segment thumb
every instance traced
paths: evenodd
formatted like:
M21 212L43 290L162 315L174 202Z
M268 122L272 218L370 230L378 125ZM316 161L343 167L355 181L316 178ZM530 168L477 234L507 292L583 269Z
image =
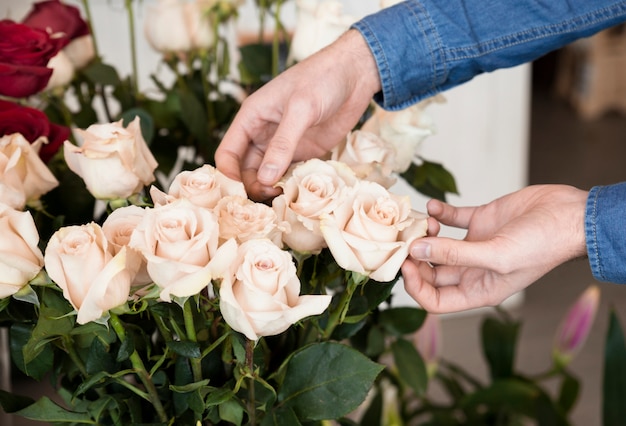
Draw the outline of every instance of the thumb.
M411 257L417 260L426 261L438 265L456 266L475 267L485 269L492 269L496 261L499 257L492 241L468 241L439 237L427 237L416 240L411 246L410 253Z

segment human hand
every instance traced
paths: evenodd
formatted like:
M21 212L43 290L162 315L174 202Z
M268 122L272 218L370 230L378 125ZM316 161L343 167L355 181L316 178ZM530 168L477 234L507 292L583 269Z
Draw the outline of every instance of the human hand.
M495 306L513 294L523 289L560 264L586 254L584 219L587 192L566 185L543 185L528 187L479 207L454 207L436 200L430 200L427 206L428 213L443 224L466 229L468 233L463 241L439 237L426 237L418 240L411 246L411 257L404 262L402 269L406 291L427 311L435 313L455 312L485 306ZM431 222L428 235L437 234L439 227Z
M245 100L218 148L215 157L217 168L229 177L243 182L251 199L262 200L276 196L281 190L273 186L285 173L292 161L299 161L323 156L343 139L355 125L381 86L375 62L365 41L357 30L349 30L333 44L290 68L262 87Z

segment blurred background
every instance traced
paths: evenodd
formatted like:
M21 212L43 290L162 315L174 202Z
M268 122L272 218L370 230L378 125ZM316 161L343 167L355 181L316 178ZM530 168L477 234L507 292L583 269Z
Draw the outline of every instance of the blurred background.
M446 102L429 107L438 132L423 143L421 153L425 158L442 163L456 177L459 193L447 201L457 205L473 205L485 203L530 184L560 183L573 185L583 189L626 180L626 39L624 28L614 28L590 39L584 40L547 55L533 63L480 76L468 83L445 93ZM594 282L585 258L561 266L504 304L512 316L523 321L517 364L518 369L529 374L545 370L550 364L553 338L561 318L582 291ZM581 394L573 415L574 424L582 426L600 424L603 354L609 307L616 308L622 323L626 322L626 287L598 282L601 290L600 309L588 341L571 365L571 370L582 382ZM443 356L480 376L488 376L480 347L480 322L491 310L484 309L442 317ZM125 44L128 37L123 0L98 1L91 2L101 52L124 73L131 69ZM259 28L253 0L247 0L233 34L241 39L256 37ZM146 76L139 84L143 90L150 84L147 74L156 68L160 58L138 33L140 75ZM378 0L343 0L343 13L358 18L378 9ZM0 15L18 20L29 10L32 0L2 0ZM281 13L288 30L293 30L297 21L295 1L286 1ZM45 386L17 380L13 390L33 396L46 392ZM415 209L424 211L426 199L399 184L398 189L411 194ZM3 420L0 415L0 425L25 425L34 424L19 418ZM398 285L396 304L414 305ZM463 233L445 228L444 234L461 238ZM137 20L143 20L142 7L138 9ZM144 0L141 4L147 7L156 0Z

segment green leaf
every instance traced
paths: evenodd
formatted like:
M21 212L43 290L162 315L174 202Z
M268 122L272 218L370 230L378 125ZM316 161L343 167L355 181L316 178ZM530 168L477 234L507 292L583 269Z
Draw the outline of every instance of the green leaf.
M241 80L243 84L251 84L251 85L263 83L270 80L272 73L272 56L271 45L267 44L251 44L240 47L241 57L241 61L239 64L239 68L241 75Z
M194 94L186 91L180 91L179 94L180 99L181 117L182 120L189 131L197 140L204 141L209 135L206 112L204 105L198 100Z
M536 420L538 425L566 425L567 422L554 405L547 394L534 383L515 378L495 380L492 385L468 395L461 403L462 408L471 416L485 416L489 414L499 417L512 413L523 415ZM469 419L470 424L476 423L477 419Z
M442 164L431 162L423 159L422 167L426 170L427 179L435 188L445 193L450 193L457 194L458 192L454 177L449 171L444 168Z
M187 358L201 358L201 351L198 343L189 341L167 341L167 347L177 354L183 356Z
M35 402L32 398L16 395L6 391L0 389L0 405L5 413L13 413L22 409L34 403Z
M182 393L189 393L207 386L209 382L209 379L205 379L198 382L190 383L182 386L170 385L170 389L175 392Z
M108 86L120 86L121 81L116 69L112 66L98 61L95 61L81 71L91 83Z
M121 113L120 118L123 119L123 124L125 127L129 125L135 118L135 117L139 117L140 121L140 126L142 135L147 144L150 145L154 137L154 121L152 117L149 112L144 109L140 108L131 108Z
M560 406L564 413L569 413L574 406L577 400L579 393L580 388L580 384L578 380L570 374L564 371L563 372L563 380L560 389L558 399L558 405Z
M207 407L216 406L221 404L233 398L235 393L230 389L226 388L212 388L208 394L205 402Z
M383 366L376 364L359 352L347 346L332 341L310 345L299 350L289 359L283 384L279 390L278 399L287 407L292 407L298 418L303 421L313 420L334 419L340 417L352 411L363 401L377 376L382 371Z
M412 186L419 192L427 196L445 201L446 193L458 194L457 187L454 178L451 173L446 170L441 164L432 162L422 159L422 164L419 165L412 163L409 168L401 175L403 179Z
M426 317L426 311L422 309L409 307L400 307L396 308L392 308L381 311L379 319L380 325L393 335L400 336L412 333L418 330L423 323Z
M378 388L373 399L371 400L367 409L363 415L360 424L363 426L380 426L383 414L383 395L379 387Z
M417 396L424 395L428 385L428 376L424 362L421 356L412 343L404 339L398 339L393 343L391 347L397 369L401 380L413 389Z
M224 402L219 405L219 414L221 419L225 421L239 426L242 424L244 411L242 406L234 399L231 399Z
M18 411L14 414L33 420L44 421L51 423L76 423L97 424L88 413L80 413L68 410L65 409L46 397L43 397L33 404Z
M623 425L626 418L626 381L626 343L623 330L621 326L615 310L611 309L604 354L603 391L603 426L612 426Z
M301 424L298 418L295 413L291 408L287 407L288 408L281 408L270 411L263 419L260 426L300 426Z
M493 317L488 317L483 321L481 330L482 344L482 349L489 366L490 374L492 379L511 377L513 373L514 361L518 334L520 323L506 319L500 319Z
M99 339L93 339L92 343L89 349L89 353L85 361L85 368L90 375L102 371L107 371L112 372L116 370L117 366L115 360L115 356L109 352L109 348L102 343Z
M25 374L37 380L41 380L47 372L53 368L54 362L54 350L48 345L44 346L38 355L26 362L24 358L24 354L23 350L26 344L32 336L33 327L29 324L17 323L13 323L10 329L10 344L11 358L16 367Z

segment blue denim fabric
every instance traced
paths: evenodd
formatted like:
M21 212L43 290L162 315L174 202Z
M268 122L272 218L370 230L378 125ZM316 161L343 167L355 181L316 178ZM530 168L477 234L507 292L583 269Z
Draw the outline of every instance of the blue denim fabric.
M367 17L353 25L363 35L375 57L382 83L382 91L374 98L384 109L395 110L405 108L422 99L465 82L481 73L518 65L535 59L578 38L587 36L626 20L626 1L602 0L413 0L406 1Z
M598 186L591 189L587 201L585 216L585 227L587 250L592 273L597 280L601 281L626 284L626 182L607 186Z

